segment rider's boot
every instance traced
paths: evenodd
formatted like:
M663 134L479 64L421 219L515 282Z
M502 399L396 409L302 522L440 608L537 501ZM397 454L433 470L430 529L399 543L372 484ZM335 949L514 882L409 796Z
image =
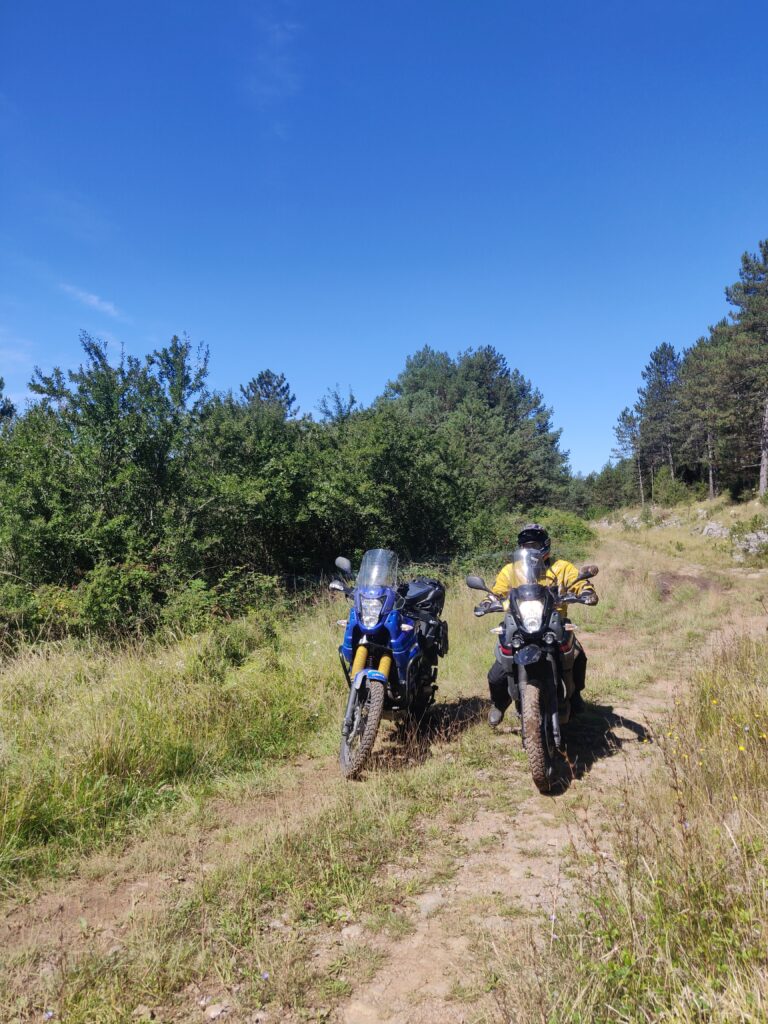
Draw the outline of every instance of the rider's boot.
M490 727L495 728L499 726L504 717L505 711L496 706L492 706L488 714L488 722Z

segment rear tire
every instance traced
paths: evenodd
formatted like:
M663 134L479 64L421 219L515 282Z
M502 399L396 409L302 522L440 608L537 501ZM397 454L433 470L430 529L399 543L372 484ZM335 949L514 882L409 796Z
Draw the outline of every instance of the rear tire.
M533 781L541 793L549 793L556 783L556 762L550 753L545 732L546 728L545 711L542 707L542 691L538 685L528 682L521 688L523 726L525 741L525 748Z
M385 688L380 682L374 680L373 684L367 683L364 701L361 703L359 690L355 705L353 724L349 736L342 736L339 759L342 776L346 779L354 779L362 770L373 748L384 708Z

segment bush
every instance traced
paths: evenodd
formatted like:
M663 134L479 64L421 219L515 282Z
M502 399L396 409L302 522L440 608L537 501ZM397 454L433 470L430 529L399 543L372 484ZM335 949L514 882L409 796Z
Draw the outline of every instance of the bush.
M268 605L274 608L282 605L283 595L278 577L255 572L242 568L236 568L224 574L215 587L215 600L213 609L216 614L231 618L244 614L250 610Z
M570 560L577 560L584 557L591 544L595 542L597 535L587 522L577 515L563 509L539 508L527 512L505 513L500 515L489 512L476 516L469 525L468 534L472 541L471 553L474 561L487 555L495 559L508 557L515 547L517 534L524 525L531 522L539 522L551 535L553 553Z
M161 622L173 631L181 634L193 632L203 629L210 619L212 609L216 596L202 579L193 579L183 585L169 596L161 612Z
M540 523L548 530L552 539L553 554L574 562L584 558L597 538L596 533L585 520L571 512L555 509L544 509L531 514L531 518Z
M86 581L78 588L81 593L80 613L84 627L104 635L117 635L128 632L140 632L155 625L158 617L157 591L158 583L156 573L146 566L101 563L90 572Z
M693 500L694 496L686 485L672 477L669 467L663 466L656 474L653 480L653 494L654 502L664 507L669 507Z

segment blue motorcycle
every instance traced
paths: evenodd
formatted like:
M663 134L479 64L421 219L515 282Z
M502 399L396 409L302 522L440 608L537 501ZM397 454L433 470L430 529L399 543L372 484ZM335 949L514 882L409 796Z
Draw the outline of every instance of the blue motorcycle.
M445 599L445 589L438 580L421 577L398 584L398 556L386 548L365 551L354 586L348 585L353 571L349 559L338 557L335 564L344 578L331 581L330 589L344 593L353 602L348 618L338 622L345 625L345 635L339 650L340 661L349 687L349 694L342 730L340 761L342 775L349 780L359 775L371 753L382 717L419 719L435 698L438 658L448 653L448 624L440 619Z

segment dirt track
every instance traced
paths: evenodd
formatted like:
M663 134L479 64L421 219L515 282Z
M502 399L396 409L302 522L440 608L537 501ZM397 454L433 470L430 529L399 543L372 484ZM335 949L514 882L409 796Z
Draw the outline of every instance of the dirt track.
M664 646L647 654L651 673L642 686L616 684L620 667L638 663L638 646L655 644L651 626L641 636L619 615L583 637L590 659L589 711L568 730L568 756L574 778L564 794L549 798L534 793L516 735L506 726L490 740L493 767L476 770L472 807L456 817L448 806L427 826L450 840L451 855L438 879L419 885L401 910L405 934L392 937L362 917L310 936L321 963L363 944L380 955L370 978L361 981L353 968L344 974L344 994L299 1012L271 1005L262 1011L242 1004L237 991L217 979L201 978L170 1002L153 1008L158 1020L203 1021L215 1002L222 1007L222 1021L333 1020L344 1024L508 1021L492 990L494 950L509 952L553 941L559 912L575 898L569 851L594 841L606 816L616 813L614 798L625 781L648 769L654 758L653 725L686 682L685 659L660 659ZM210 800L202 810L156 824L124 850L89 858L74 877L10 899L0 920L0 941L16 992L40 990L48 1001L55 996L58 975L83 952L120 950L128 939L224 862L246 858L253 835L289 831L334 802L341 788L335 763L331 759L296 762L254 792ZM657 600L668 602L679 585L689 587L688 603L719 600L709 571L677 558L673 573L645 569L645 585L657 585ZM627 565L637 561L637 546L611 536L600 553L602 593L617 587ZM715 645L729 632L765 632L766 616L753 604L731 600L721 630L708 641ZM463 728L482 712L483 678L479 672L472 692L443 678L441 688L464 712ZM453 758L451 739L432 747L428 756ZM36 1020L40 1014L15 1015L8 1003L0 1009L0 1019ZM749 594L756 587L743 573L735 584ZM393 879L405 869L393 865Z

